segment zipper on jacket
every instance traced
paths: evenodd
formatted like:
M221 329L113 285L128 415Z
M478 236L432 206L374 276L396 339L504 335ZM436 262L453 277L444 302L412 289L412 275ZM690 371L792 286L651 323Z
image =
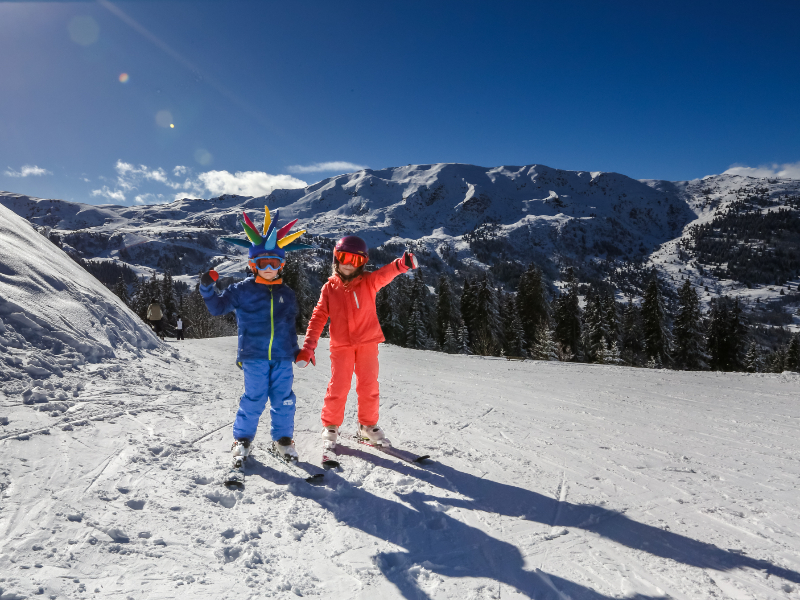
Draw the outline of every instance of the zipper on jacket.
M270 306L270 311L271 331L269 347L268 352L268 359L271 360L271 351L273 343L274 337L274 298L273 289L274 288L270 287L270 293L271 297Z
M353 294L355 301L357 309L360 309L360 306L355 292L354 290Z

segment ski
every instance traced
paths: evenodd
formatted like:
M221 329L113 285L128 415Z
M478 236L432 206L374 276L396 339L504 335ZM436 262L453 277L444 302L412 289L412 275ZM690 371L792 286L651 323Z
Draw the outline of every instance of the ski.
M322 462L323 469L335 469L340 467L340 465L336 451L336 442L326 442L323 449Z
M420 464L425 460L430 459L430 455L419 455L406 450L403 450L390 445L385 446L374 443L367 438L364 438L357 434L351 437L355 441L361 444L369 446L389 455L407 462L415 464Z
M284 466L296 476L311 484L318 484L323 483L324 473L311 473L301 465L304 464L294 461L288 461L276 451L271 444L266 450L266 454Z
M246 457L236 457L233 462L233 463L223 479L223 485L230 487L244 487L245 475L245 467Z

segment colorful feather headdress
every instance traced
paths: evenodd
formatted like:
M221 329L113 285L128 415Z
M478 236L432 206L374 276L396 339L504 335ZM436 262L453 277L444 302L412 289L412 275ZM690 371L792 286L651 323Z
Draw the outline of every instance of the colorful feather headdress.
M222 240L239 246L249 248L249 254L250 258L266 253L276 255L284 259L286 251L314 248L312 246L294 241L301 236L307 230L302 230L289 234L290 228L296 224L296 219L279 228L277 227L278 219L278 211L276 210L274 220L271 215L269 209L265 206L264 224L261 233L245 212L241 213L243 217L239 219L247 239L223 237Z

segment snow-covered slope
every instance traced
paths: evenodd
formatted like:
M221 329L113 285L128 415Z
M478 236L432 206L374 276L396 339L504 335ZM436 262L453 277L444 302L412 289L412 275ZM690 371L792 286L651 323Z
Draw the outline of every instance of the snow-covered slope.
M341 472L329 472L319 488L295 479L263 452L269 419L264 416L244 492L230 492L217 483L230 451L230 426L241 389L241 372L234 367L235 337L173 343L182 359L159 361L150 355L119 371L68 373L60 383L83 388L70 412L55 417L18 404L18 395L0 396L0 597L13 598L217 599L221 598L430 599L729 599L790 600L800 591L800 508L797 504L800 442L797 374L765 375L663 371L581 364L494 360L381 347L382 423L398 446L431 453L434 461L421 469L355 445L343 451ZM319 414L330 370L326 340L322 339L316 366L296 371L298 406L295 437L303 460L319 459ZM345 420L345 433L354 430L354 393Z
M31 379L46 378L53 374L58 376L86 362L94 363L105 358L137 356L142 349L154 348L160 343L149 328L107 289L46 238L35 231L29 222L23 219L4 206L0 206L0 380L6 390L27 387Z

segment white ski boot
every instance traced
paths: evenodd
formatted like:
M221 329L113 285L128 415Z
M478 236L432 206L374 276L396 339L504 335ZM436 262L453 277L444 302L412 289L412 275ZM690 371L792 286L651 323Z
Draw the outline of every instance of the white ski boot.
M251 451L251 447L252 441L245 439L238 439L233 441L232 448L232 455L234 458L239 457L245 458L250 455Z
M233 468L236 469L241 469L246 459L250 455L251 449L251 441L246 439L238 439L233 442L232 448Z
M381 446L391 446L390 440L386 437L384 432L377 424L369 427L361 424L359 426L359 434L361 438L369 441L370 443Z
M339 434L339 427L334 425L324 426L320 436L324 441L331 442L334 444L337 442Z
M277 455L288 462L296 462L299 460L299 456L296 450L294 441L288 437L283 437L273 442L273 447Z

